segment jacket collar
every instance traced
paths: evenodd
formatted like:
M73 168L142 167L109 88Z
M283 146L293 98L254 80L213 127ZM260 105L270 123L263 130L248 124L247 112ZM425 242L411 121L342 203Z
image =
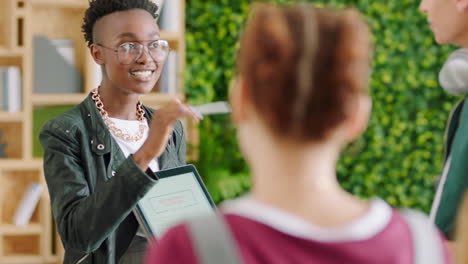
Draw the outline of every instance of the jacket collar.
M102 155L110 152L111 150L112 138L103 119L102 119L101 115L96 107L95 102L91 99L91 92L87 97L82 103L84 107L82 109L81 107L83 118L86 122L88 129L90 130L92 151L99 155Z

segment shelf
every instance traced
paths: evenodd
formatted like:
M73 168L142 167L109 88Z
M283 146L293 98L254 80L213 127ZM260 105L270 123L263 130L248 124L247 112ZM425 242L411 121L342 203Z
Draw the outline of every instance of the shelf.
M43 161L40 159L27 160L17 159L0 159L0 169L1 171L12 170L21 170L19 171L26 170L33 170L37 169L38 170L42 170L43 166Z
M89 7L89 5L88 1L84 0L29 0L29 1L32 5L39 6L53 7L68 8L74 8L85 9Z
M61 257L55 256L48 256L50 257L46 257L45 259L46 260L41 263L41 264L46 263L63 263L63 259L59 258Z
M0 57L19 57L23 56L24 53L23 50L18 49L14 50L10 50L3 47L0 47Z
M32 223L26 226L18 226L11 224L0 224L0 234L5 235L37 235L42 233L43 232L43 228L41 225Z
M172 50L179 50L180 43L183 41L183 36L176 32L173 32L161 31L161 36L160 38L168 41L169 45Z
M32 97L32 102L34 106L41 106L62 105L74 105L78 104L85 99L85 97L89 94L82 93L80 94L34 94Z
M19 122L23 121L24 117L24 113L22 112L10 112L0 111L0 122L5 122L5 121L9 122L11 121L15 122L15 121Z
M1 147L0 151L1 155L0 159L19 159L24 158L22 151L24 142L24 134L21 132L24 126L24 122L12 121L5 121L0 123L0 141Z
M17 17L20 18L24 18L26 15L26 10L24 9L17 9L15 12Z
M24 260L27 258L42 258L41 253L40 239L41 235L27 235L22 234L18 235L3 235L3 256L12 259L10 260L16 259L23 258L24 263L29 263Z
M36 264L53 263L53 259L49 260L51 261L44 262L44 258L40 256L32 255L14 255L16 256L4 257L0 257L0 263L5 264Z
M160 34L161 35L160 38L171 42L172 41L178 41L184 36L181 36L181 34L177 32L175 32L161 31Z

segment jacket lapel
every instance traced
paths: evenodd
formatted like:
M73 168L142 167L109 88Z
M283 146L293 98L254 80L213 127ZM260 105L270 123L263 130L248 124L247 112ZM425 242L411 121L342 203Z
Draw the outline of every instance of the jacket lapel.
M83 118L87 121L88 125L91 129L91 141L92 149L96 154L101 155L111 152L111 145L112 139L110 133L99 112L96 107L94 102L91 98L90 94L84 101L85 106L83 114Z

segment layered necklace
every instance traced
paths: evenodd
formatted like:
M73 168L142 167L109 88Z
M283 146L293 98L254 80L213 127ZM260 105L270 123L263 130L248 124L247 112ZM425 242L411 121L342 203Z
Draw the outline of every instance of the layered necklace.
M122 130L118 128L114 122L110 119L108 114L106 110L104 109L104 105L102 101L98 92L98 88L92 89L92 99L94 102L110 132L115 136L127 142L135 142L141 140L147 127L147 124L145 116L145 112L142 108L141 102L139 100L136 106L137 110L136 114L139 122L139 130L135 135L131 135L122 131Z

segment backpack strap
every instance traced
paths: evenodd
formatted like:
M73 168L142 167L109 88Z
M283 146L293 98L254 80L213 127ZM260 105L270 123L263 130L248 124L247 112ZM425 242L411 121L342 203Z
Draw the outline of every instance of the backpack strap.
M188 222L188 228L194 250L199 258L200 263L207 264L241 264L242 262L236 245L222 215L212 214L197 218ZM419 212L407 209L401 209L401 214L409 226L413 242L414 254L414 264L440 264L444 263L444 256L441 244L442 242L436 229L424 214Z
M199 263L208 264L242 264L241 258L238 252L237 246L230 232L229 228L225 222L223 216L216 213L217 214L211 214L196 218L188 222L188 228L192 242L193 248L199 259Z
M440 264L444 263L444 256L442 246L442 241L435 227L424 214L413 210L405 209L401 209L400 212L410 229L413 242L414 254L414 264Z

